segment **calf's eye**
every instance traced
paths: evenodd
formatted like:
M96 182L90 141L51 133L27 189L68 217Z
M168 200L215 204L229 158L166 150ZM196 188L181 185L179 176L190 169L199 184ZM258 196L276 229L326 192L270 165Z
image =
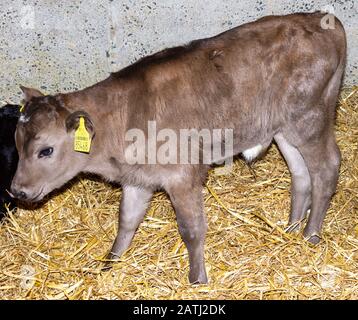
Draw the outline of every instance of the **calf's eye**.
M38 157L41 158L50 156L53 152L53 148L51 147L43 149L39 152Z

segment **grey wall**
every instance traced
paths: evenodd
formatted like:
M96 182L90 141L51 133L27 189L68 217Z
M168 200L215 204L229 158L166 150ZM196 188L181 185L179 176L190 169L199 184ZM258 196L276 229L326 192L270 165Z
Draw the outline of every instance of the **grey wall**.
M349 53L345 82L347 85L356 84L358 79L358 0L304 0L300 1L284 0L275 1L271 0L139 0L63 0L0 0L0 105L6 101L19 102L21 95L19 84L41 88L47 93L64 92L82 88L106 78L110 72L122 68L141 57L167 47L178 45L194 39L210 36L265 15L287 13L298 11L313 11L331 5L335 13L343 22L348 33Z

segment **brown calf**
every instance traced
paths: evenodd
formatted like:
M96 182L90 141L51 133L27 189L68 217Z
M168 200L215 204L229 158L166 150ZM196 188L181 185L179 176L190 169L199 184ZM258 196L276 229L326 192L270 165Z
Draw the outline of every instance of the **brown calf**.
M336 19L334 29L323 29L321 25L322 13L282 15L271 16L238 27L212 38L195 41L185 46L166 50L141 60L91 87L73 93L44 96L35 89L24 88L26 107L17 127L16 140L20 161L12 186L13 195L28 201L37 201L81 172L95 173L107 180L122 183L123 189L118 233L109 257L118 257L128 248L155 190L164 189L169 195L175 209L180 233L188 249L190 264L190 282L205 283L207 279L204 263L204 240L207 228L203 207L202 187L210 165L203 162L186 164L129 163L125 154L132 142L126 141L125 136L129 130L137 128L147 132L149 121L155 121L158 130L168 128L178 133L180 129L233 129L233 149L230 156L241 153L248 159L253 159L275 140L287 163L292 176L292 200L289 224L297 227L309 214L303 235L313 243L319 242L322 223L337 183L340 157L334 134L335 107L345 66L346 52L345 32L340 22ZM73 150L74 135L81 116L92 139L90 153L78 152ZM146 160L151 149L143 147Z

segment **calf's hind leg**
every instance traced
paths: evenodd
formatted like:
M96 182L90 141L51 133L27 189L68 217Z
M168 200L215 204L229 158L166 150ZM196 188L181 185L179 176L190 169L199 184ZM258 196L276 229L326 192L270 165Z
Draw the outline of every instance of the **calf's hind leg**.
M331 198L335 192L338 180L340 161L340 152L335 140L333 133L332 133L327 136L323 136L317 141L304 144L300 149L311 176L312 184L312 204L310 213L307 224L304 230L304 236L311 242L315 244L320 241L320 234L322 227L323 221L330 203Z
M277 133L274 138L288 166L291 176L291 211L289 221L289 226L292 226L291 232L297 230L301 221L306 217L307 210L310 208L311 202L311 182L310 175L304 160L301 154L296 147L295 147L286 140L282 133Z

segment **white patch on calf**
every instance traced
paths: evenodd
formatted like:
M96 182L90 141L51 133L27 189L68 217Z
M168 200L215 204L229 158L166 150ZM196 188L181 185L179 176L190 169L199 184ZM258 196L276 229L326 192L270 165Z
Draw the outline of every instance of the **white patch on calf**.
M256 146L246 150L242 152L243 155L246 160L247 161L249 162L256 158L260 153L262 150L262 145L256 145Z
M20 114L19 120L20 122L25 123L29 121L31 119L28 117L24 117L26 116L22 114L21 116Z

